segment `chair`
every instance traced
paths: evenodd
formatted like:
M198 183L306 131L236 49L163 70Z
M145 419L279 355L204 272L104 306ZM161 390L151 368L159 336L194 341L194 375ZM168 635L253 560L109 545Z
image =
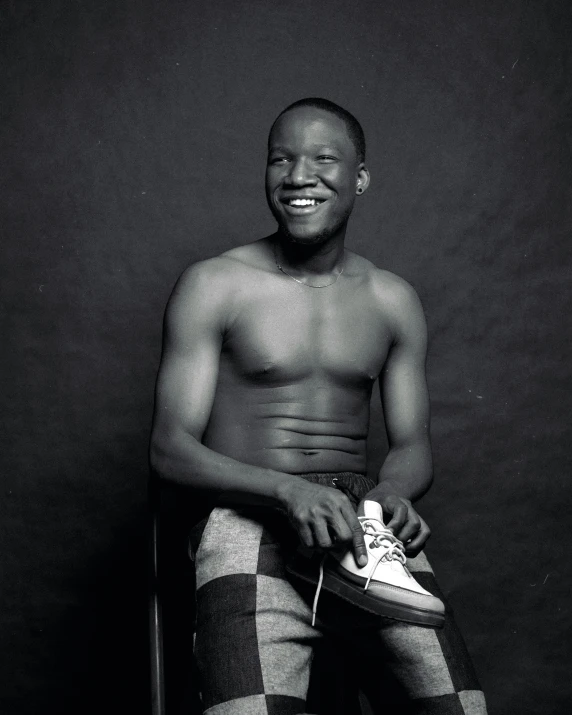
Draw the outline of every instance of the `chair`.
M163 625L160 595L159 572L159 488L156 478L151 476L149 486L149 625L151 700L151 715L166 715L165 699L163 640Z
M173 709L177 713L201 713L200 698L196 688L196 673L193 668L194 663L183 663L183 674L180 665L180 652L173 640L173 621L180 622L184 610L193 610L190 603L177 601L173 596L174 592L190 590L194 591L194 584L181 584L180 573L186 567L171 555L178 545L184 544L188 524L185 517L192 513L192 504L186 503L180 491L169 503L169 489L161 488L157 477L151 476L149 483L149 526L148 530L149 550L149 628L151 699L151 715L165 715ZM345 654L327 647L315 654L315 675L310 686L309 699L322 702L319 710L347 715L360 715L357 691L352 688L346 690L343 673L350 664L351 659L340 669ZM168 694L173 695L172 701L184 701L184 706L171 707ZM360 712L364 715L369 712L367 708ZM189 638L188 628L183 637ZM166 669L170 677L165 678ZM173 655L166 658L165 653ZM181 688L182 678L185 682Z
M165 485L153 474L149 480L148 495L148 592L148 613L151 701L151 715L200 715L202 709L197 685L198 679L192 653L194 625L194 572L188 556L188 534L197 517L195 501L185 490Z

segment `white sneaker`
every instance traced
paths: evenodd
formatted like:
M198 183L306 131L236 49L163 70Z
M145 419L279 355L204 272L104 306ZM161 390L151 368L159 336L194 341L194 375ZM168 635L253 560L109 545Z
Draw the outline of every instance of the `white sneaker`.
M421 625L443 626L445 608L443 602L420 586L407 569L403 543L384 525L382 506L374 501L366 500L363 505L364 515L358 517L363 529L368 555L368 564L363 567L358 567L351 551L339 554L332 551L324 566L323 587L336 593L359 606L379 615Z
M289 572L317 585L313 608L313 624L315 619L319 595L322 588L341 597L360 608L378 615L414 624L435 627L443 626L445 609L443 602L420 586L407 569L403 543L384 525L382 506L374 501L366 500L363 504L363 515L358 517L363 529L368 555L368 564L362 568L357 565L351 550L342 552L329 551L320 561L318 579L316 561L298 557L286 567Z

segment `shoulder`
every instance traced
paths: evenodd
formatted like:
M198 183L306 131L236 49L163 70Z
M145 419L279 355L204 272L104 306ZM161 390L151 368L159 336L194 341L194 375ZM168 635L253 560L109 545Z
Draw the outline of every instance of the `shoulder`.
M169 302L169 307L206 302L217 302L222 299L227 290L229 272L231 268L223 258L219 256L194 263L188 266L179 277L172 292Z
M258 270L267 270L273 266L273 255L269 237L253 241L253 242L235 247L221 254L220 258L224 258L235 263L237 271L241 265L242 269L247 271Z
M232 263L220 256L192 263L185 269L176 282L166 307L165 318L166 327L176 331L180 331L198 323L220 324L223 319L232 295L231 284Z
M417 332L425 330L425 319L422 305L417 293L411 284L401 277L387 270L380 268L364 257L353 254L352 259L353 264L362 276L369 292L370 298L393 328L396 335L413 330Z
M378 267L363 256L351 252L353 270L361 276L363 281L371 292L373 298L384 310L397 313L422 310L420 300L413 286L404 279L394 273Z
M401 316L405 317L412 314L423 312L420 300L413 286L404 279L386 270L377 269L372 281L377 298L397 317Z
M167 307L166 317L168 321L177 320L179 316L200 315L205 317L227 319L232 307L243 292L253 285L257 275L262 271L268 272L268 261L261 240L253 243L231 249L217 256L190 264L179 277L171 294Z
M172 297L181 300L193 300L207 298L211 301L217 302L229 297L235 289L251 276L254 271L263 269L265 265L262 253L257 247L258 241L228 250L217 256L193 263L186 268L179 278L173 291Z

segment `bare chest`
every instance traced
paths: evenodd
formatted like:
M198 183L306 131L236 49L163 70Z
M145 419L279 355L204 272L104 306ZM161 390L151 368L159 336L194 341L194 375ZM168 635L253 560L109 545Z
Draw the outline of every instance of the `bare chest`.
M342 386L365 386L377 378L384 364L392 339L388 323L379 307L364 291L341 290L315 290L286 285L278 291L252 293L240 301L223 343L222 360L241 379L265 384L289 384L315 378Z

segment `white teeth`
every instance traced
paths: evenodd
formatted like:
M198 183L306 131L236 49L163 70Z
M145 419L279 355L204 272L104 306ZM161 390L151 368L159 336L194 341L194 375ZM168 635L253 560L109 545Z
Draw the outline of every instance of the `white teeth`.
M316 206L317 204L316 199L292 199L289 201L289 205L294 206L300 207L311 206Z

